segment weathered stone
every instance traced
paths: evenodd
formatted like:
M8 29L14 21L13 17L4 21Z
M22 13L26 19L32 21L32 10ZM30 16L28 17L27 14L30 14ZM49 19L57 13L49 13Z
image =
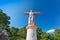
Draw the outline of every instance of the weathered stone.
M8 34L6 30L0 30L0 40L8 40Z

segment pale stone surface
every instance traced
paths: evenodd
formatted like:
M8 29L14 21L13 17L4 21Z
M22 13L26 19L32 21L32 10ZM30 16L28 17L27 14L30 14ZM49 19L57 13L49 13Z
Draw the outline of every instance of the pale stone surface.
M37 37L36 30L31 28L32 29L27 29L27 35L26 40L37 40Z
M6 30L0 30L0 40L8 40L8 34Z

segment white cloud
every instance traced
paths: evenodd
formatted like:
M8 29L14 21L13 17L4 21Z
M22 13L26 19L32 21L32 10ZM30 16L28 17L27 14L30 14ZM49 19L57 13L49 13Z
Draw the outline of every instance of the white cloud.
M51 29L46 32L48 33L54 33L55 31L55 29Z

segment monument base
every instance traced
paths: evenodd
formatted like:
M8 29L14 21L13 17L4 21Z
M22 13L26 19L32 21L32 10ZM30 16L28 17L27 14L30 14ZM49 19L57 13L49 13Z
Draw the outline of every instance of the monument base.
M27 35L26 40L37 40L37 37L36 30L32 28L28 29L27 30Z

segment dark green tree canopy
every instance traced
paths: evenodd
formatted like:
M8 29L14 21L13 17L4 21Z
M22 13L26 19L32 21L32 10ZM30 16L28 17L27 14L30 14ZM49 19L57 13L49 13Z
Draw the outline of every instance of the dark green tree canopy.
M10 17L6 14L0 9L0 28L4 28L3 29L9 26L10 22L9 23Z

